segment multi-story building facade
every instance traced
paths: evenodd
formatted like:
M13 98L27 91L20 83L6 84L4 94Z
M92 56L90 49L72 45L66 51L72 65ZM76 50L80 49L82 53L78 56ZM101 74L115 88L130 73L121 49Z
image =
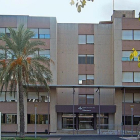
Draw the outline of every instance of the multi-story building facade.
M102 128L102 124L106 124L108 129L116 129L114 125L115 124L121 125L122 121L126 130L130 129L131 121L131 110L130 105L134 105L133 119L134 121L134 128L135 130L140 120L140 90L138 86L140 85L140 69L137 65L137 58L130 62L129 55L133 47L140 53L140 22L135 16L135 11L113 11L113 13L111 21L101 22L98 24L88 24L66 23L57 23L57 22L55 17L40 17L0 15L0 33L4 33L9 34L7 27L17 28L21 24L25 24L23 25L36 33L33 39L39 39L45 42L47 46L39 46L44 48L47 50L42 52L36 52L40 55L50 57L54 62L54 64L50 64L50 68L53 74L53 82L50 86L50 92L48 93L40 86L36 87L31 85L28 93L24 98L25 110L24 108L25 116L25 132L34 132L35 115L35 107L37 104L37 132L45 132L46 128L51 132L57 132L57 130L70 129L86 129L95 130L99 128L99 124L101 124L100 128ZM2 132L13 132L17 130L19 131L19 120L18 97L17 95L10 95L8 91L3 91L0 96L0 111L2 114ZM7 60L9 56L7 53L0 51L6 54ZM1 40L0 44L4 44Z

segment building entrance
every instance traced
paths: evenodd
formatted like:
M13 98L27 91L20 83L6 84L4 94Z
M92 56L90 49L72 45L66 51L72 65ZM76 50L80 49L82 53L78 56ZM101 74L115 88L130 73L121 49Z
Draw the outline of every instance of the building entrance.
M79 114L79 129L94 129L94 121L93 114Z

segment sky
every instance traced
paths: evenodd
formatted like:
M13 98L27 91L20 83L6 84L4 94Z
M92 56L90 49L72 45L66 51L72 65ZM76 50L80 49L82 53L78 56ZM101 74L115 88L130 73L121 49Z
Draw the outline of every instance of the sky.
M56 17L58 23L98 23L101 21L109 21L111 20L111 16L113 12L113 0L94 0L94 2L87 2L87 3L84 9L82 9L81 13L78 13L75 5L73 6L70 5L70 0L0 0L0 15L20 15L39 16L52 17ZM138 13L140 12L140 0L114 0L114 10L135 10L135 16L138 17Z

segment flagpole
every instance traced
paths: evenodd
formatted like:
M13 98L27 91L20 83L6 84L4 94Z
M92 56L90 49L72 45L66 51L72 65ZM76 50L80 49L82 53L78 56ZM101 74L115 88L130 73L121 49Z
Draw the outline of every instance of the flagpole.
M113 11L114 9L114 0L113 1Z

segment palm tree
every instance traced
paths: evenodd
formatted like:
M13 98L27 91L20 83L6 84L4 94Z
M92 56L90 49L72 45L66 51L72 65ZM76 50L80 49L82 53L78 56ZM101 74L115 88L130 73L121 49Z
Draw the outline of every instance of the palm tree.
M5 54L0 54L0 76L1 90L2 92L4 86L6 88L4 89L10 88L11 94L15 91L16 87L18 89L17 93L19 94L19 104L20 124L20 137L24 137L24 127L25 122L24 117L24 95L27 90L23 87L26 86L28 87L29 84L33 84L35 85L39 84L45 86L49 90L48 85L52 80L52 74L49 68L50 60L49 58L40 56L35 52L44 50L38 47L38 45L40 46L45 45L44 42L37 40L31 40L31 39L34 35L34 33L28 29L24 29L24 25L20 25L16 32L13 28L8 28L10 32L10 37L5 34L1 35L0 39L5 42L6 46L0 46L0 49L6 52L6 56Z

